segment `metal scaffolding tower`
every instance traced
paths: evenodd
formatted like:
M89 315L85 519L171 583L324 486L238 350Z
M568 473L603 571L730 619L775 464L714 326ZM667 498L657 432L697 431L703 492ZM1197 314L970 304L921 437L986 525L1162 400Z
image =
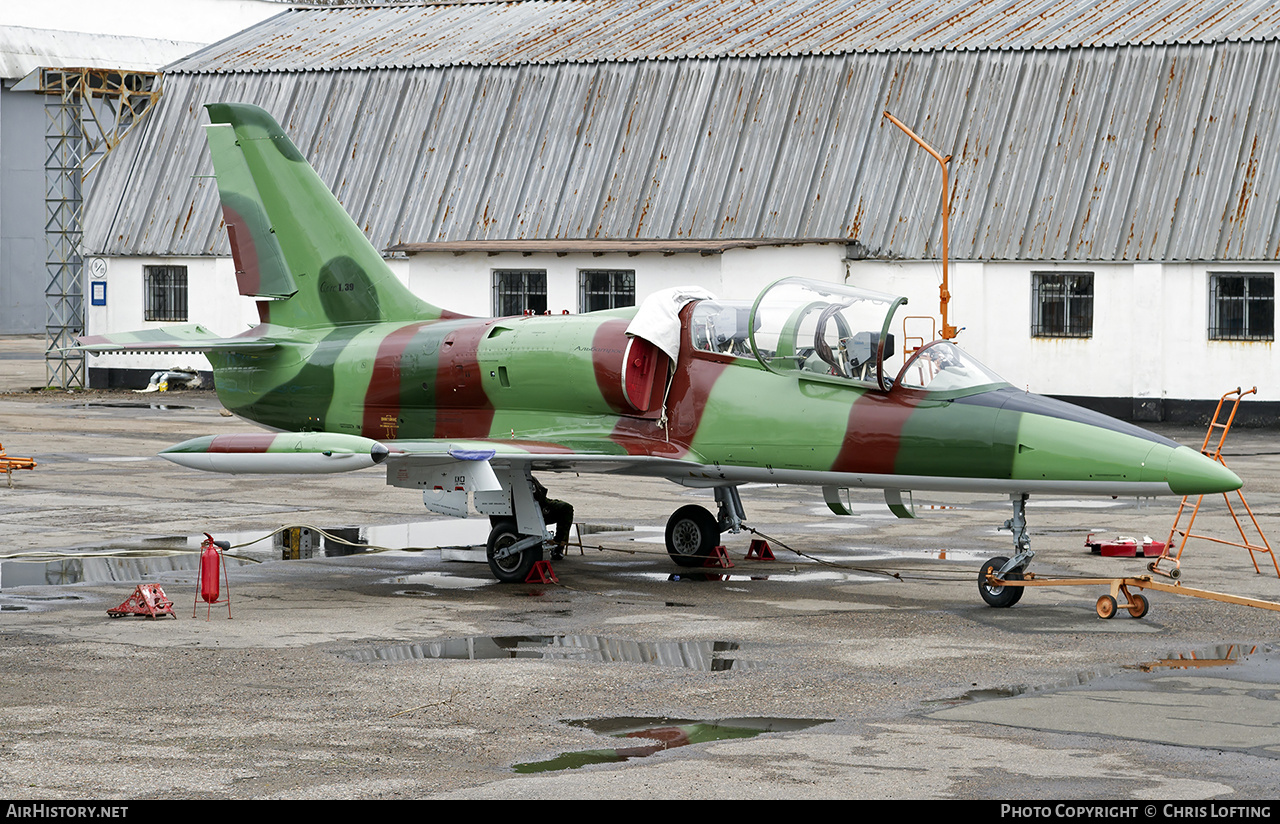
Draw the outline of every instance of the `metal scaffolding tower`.
M81 251L83 195L88 177L101 161L155 104L160 95L159 72L85 68L41 68L37 92L46 94L45 231L48 245L46 303L46 345L47 387L73 389L85 387L84 353L70 348L85 326L83 264Z

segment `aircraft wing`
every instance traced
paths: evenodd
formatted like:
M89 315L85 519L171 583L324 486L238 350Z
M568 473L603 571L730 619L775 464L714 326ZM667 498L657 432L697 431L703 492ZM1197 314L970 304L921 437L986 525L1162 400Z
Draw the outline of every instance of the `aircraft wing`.
M226 338L218 336L199 324L182 325L103 335L93 335L77 338L77 349L95 354L121 352L140 353L161 353L224 351L235 352L261 351L273 348L276 344L256 336L241 336Z
M630 443L632 453L610 439L559 440L552 442L513 439L431 440L392 441L387 443L386 471L388 485L423 490L425 506L441 514L463 517L468 513L467 493L474 493L475 507L483 513L508 512L515 477L529 471L566 471L638 475L675 478L687 473L693 465L674 456L647 454ZM665 441L652 444L659 449L667 448Z
M657 441L656 448L629 452L613 441L590 438L579 439L569 438L553 442L515 439L443 439L383 441L390 451L386 459L389 483L397 467L420 467L439 466L465 461L484 461L503 466L524 466L537 471L573 471L595 473L643 475L665 477L674 473L687 472L691 465L690 460L660 453L664 451L675 452L664 443Z
M318 432L288 433L233 433L195 438L162 450L161 457L190 468L235 474L325 474L349 471L386 463L388 484L416 488L435 484L438 477L451 472L460 476L472 473L487 480L494 469L504 471L516 467L539 471L569 471L675 477L698 467L700 463L668 454L653 454L661 450L676 451L663 441L654 441L651 449L632 444L629 451L611 440L595 438L559 440L555 442L513 439L435 439L378 441L350 434Z

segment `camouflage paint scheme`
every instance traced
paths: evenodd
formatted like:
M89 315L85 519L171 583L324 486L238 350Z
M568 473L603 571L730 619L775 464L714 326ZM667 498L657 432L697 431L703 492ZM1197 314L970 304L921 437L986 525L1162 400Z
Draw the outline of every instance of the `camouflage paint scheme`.
M360 451L373 441L389 449L388 466L417 458L442 461L464 449L490 450L492 463L541 470L598 471L660 476L696 487L766 481L841 487L1153 495L1223 492L1241 486L1235 474L1191 449L1114 419L996 383L954 393L837 383L771 371L755 359L694 350L687 321L661 424L661 385L639 409L630 403L622 382L627 323L635 308L568 316L487 319L456 315L415 297L401 283L274 120L259 108L238 104L212 104L207 129L241 294L259 297L261 324L236 338L218 338L193 325L81 339L87 351L203 350L213 365L219 399L235 414L283 433L315 433L304 438L264 435L223 442L222 450L243 453ZM210 452L217 440L205 438L172 448L166 458Z

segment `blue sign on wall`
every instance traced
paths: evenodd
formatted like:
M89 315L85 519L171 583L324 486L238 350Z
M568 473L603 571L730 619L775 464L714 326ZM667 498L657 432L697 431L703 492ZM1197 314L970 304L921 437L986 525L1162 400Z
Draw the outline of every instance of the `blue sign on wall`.
M107 285L105 281L91 281L90 285L91 289L91 305L96 306L106 306L106 287Z

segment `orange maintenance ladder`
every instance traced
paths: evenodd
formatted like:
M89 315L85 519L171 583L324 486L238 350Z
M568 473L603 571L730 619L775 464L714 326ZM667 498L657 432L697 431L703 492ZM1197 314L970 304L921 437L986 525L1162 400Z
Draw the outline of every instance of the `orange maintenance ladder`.
M1240 537L1240 542L1232 541L1191 532L1205 495L1198 496L1185 529L1180 532L1179 525L1190 496L1184 496L1162 554L1147 567L1150 572L1177 580L1181 576L1180 563L1183 552L1189 539L1196 538L1247 549L1257 573L1262 574L1255 554L1270 554L1278 578L1280 575L1280 564L1261 529L1255 516L1240 490L1235 490L1240 504L1248 515L1261 544L1252 543L1246 533L1236 509L1232 505L1228 493L1222 493ZM1257 392L1256 386L1245 392L1239 387L1221 396L1200 451L1206 456L1226 466L1222 456L1222 449L1243 397ZM1173 568L1167 571L1160 569L1160 563L1170 558L1175 535L1182 536L1176 552L1172 557ZM1225 424L1218 422L1228 398L1233 401ZM1216 445L1210 453L1210 444L1215 430L1222 430Z

